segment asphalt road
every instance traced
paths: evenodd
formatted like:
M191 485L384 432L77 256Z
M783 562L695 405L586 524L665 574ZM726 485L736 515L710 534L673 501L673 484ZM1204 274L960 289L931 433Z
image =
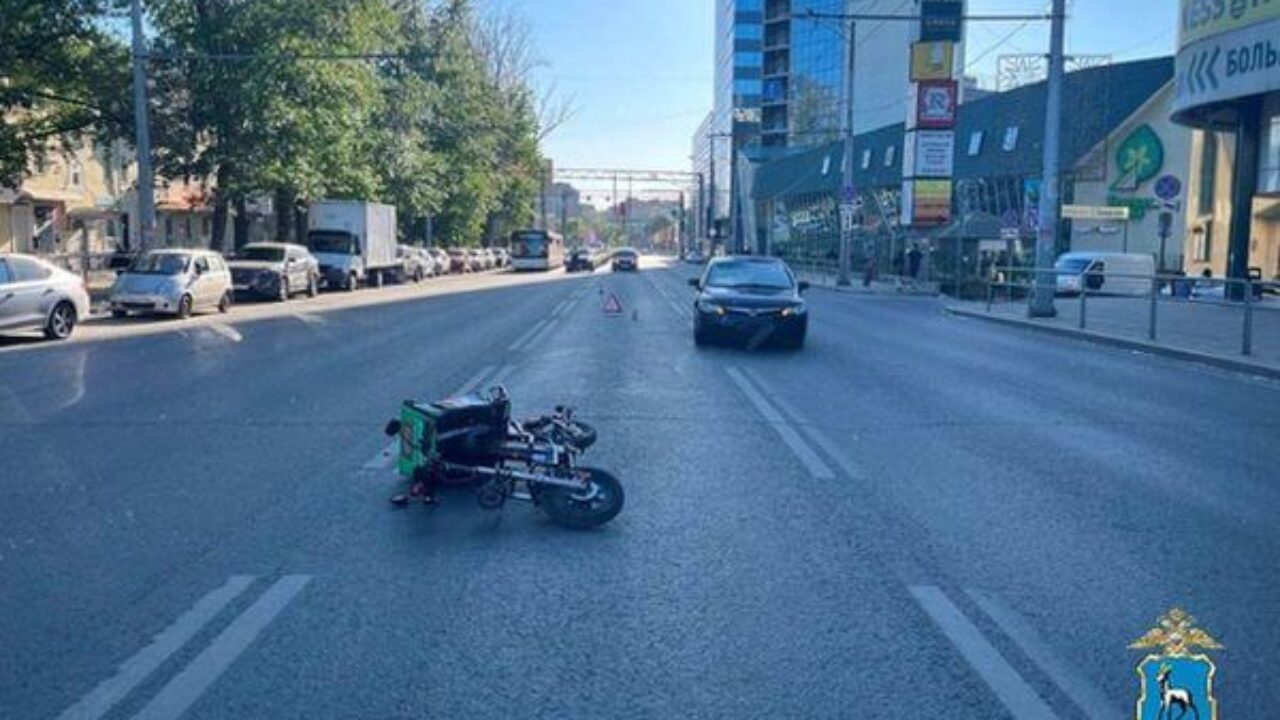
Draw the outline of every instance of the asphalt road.
M1126 648L1173 605L1185 607L1227 648L1216 654L1221 718L1276 717L1280 655L1280 384L1180 363L945 317L934 300L811 292L811 343L802 353L692 347L686 267L620 275L491 276L180 323L96 327L71 345L10 343L0 351L0 718L270 718L655 717L1115 718L1132 716L1139 654ZM404 397L434 398L499 381L508 385L522 414L569 402L602 433L587 459L621 476L629 494L624 514L599 532L565 532L525 504L486 514L464 491L447 494L441 507L392 510L385 499L402 488L387 463L381 428ZM601 313L601 291L616 293L625 310L618 318Z

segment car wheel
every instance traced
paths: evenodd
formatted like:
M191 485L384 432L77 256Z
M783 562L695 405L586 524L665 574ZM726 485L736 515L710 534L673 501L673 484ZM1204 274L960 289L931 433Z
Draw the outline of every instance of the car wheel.
M231 292L226 292L220 299L218 306L218 313L225 314L229 312L232 304L232 296Z
M346 284L344 288L347 292L352 292L356 290L358 286L358 277L354 272L348 275Z
M178 319L185 319L190 317L193 309L193 298L189 295L183 295L180 299L178 305L176 315Z
M316 297L319 292L319 287L318 278L314 275L310 275L308 280L307 295L312 298Z
M282 302L288 301L291 295L291 290L287 276L281 276L278 286L279 287L278 300Z
M48 319L44 332L45 337L52 340L64 340L70 337L76 324L77 314L74 306L70 302L61 301L53 309Z
M700 327L695 325L694 332L694 342L696 347L705 347L709 345L711 341L708 333Z
M425 278L425 274L422 268L418 268L415 272L414 277L414 283L421 283Z

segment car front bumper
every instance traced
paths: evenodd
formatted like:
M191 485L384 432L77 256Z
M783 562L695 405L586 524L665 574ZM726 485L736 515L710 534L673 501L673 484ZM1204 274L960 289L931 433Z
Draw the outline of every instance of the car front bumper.
M727 310L724 314L695 310L695 324L700 334L721 339L734 339L768 341L775 338L794 338L807 332L808 313L795 313L784 316L780 310L770 309L766 310L750 311Z
M109 302L111 311L120 311L150 313L177 314L178 309L178 300L164 295L142 294L118 294L110 296Z

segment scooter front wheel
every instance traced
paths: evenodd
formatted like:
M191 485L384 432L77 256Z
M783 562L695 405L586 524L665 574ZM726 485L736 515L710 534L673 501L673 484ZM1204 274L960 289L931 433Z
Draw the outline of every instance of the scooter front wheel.
M622 485L618 479L609 473L596 468L577 468L572 471L579 478L585 481L587 486L582 492L556 486L543 486L538 493L539 504L554 522L565 527L584 530L598 527L610 521L620 513L624 506L625 496Z

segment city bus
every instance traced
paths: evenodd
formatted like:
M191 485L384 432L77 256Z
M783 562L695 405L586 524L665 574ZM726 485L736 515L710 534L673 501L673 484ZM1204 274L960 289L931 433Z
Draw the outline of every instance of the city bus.
M546 271L563 267L565 258L565 251L562 237L556 233L543 230L520 230L512 233L510 239L512 268L517 271Z

